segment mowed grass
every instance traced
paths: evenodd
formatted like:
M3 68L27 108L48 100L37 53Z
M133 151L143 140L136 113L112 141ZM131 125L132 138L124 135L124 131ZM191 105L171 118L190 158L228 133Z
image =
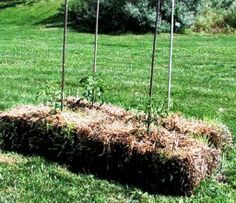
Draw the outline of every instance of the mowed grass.
M215 177L203 182L193 197L169 197L158 195L151 195L133 187L99 179L91 175L77 174L68 171L65 167L56 165L38 157L25 157L15 154L2 154L6 156L14 156L18 163L0 163L0 202L236 202L236 196L236 149L229 156L224 162L222 172L227 178L227 183L219 183ZM53 83L59 90L61 64L62 28L46 28L44 24L39 24L44 20L55 15L62 2L54 0L49 0L27 5L22 3L16 6L0 9L0 111L20 104L37 103L36 96L37 92L45 89L48 83ZM188 117L211 120L217 120L228 125L234 136L236 135L236 35L175 35L174 65L173 72L173 106L172 111L182 113ZM105 95L105 102L114 104L128 108L138 108L140 101L144 100L147 94L153 36L151 34L141 35L126 34L118 36L99 35L98 70L107 88ZM94 35L79 33L70 28L68 36L66 76L66 95L73 95L78 94L79 80L92 71L93 47ZM158 39L157 62L155 68L155 76L154 95L160 105L166 101L167 89L167 75L169 48L169 34L159 34Z

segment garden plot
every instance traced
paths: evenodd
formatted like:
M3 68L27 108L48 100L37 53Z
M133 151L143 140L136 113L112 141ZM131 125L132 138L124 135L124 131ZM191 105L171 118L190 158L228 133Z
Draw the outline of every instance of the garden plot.
M84 100L79 100L71 98L66 101L66 107L65 111L61 112L46 106L19 106L9 111L0 113L0 148L7 150L12 150L27 154L36 154L66 164L72 168L96 174L103 177L110 178L135 185L151 192L178 195L187 195L192 194L201 181L208 176L212 175L219 165L222 151L232 144L232 140L231 135L225 126L207 123L200 121L186 119L178 115L174 115L163 118L156 119L152 124L150 133L148 135L145 120L145 116L136 114L111 105L101 105L96 104L92 105Z

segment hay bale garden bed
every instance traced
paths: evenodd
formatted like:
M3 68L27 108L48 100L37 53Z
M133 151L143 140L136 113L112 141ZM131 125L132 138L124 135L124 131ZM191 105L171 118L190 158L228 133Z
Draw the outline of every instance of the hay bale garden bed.
M66 101L67 108L64 112L58 111L46 106L19 106L9 111L0 113L0 148L7 150L12 150L26 154L36 154L66 164L74 169L81 170L99 175L105 177L123 181L136 185L148 191L176 195L188 195L193 193L195 189L203 179L209 176L216 170L220 163L220 157L223 150L232 143L232 139L230 133L226 127L194 120L188 120L178 115L173 115L163 118L158 119L154 122L149 135L147 134L146 125L144 121L144 116L138 116L134 113L126 111L120 108L109 105L92 105L82 100L78 100L74 98L71 98Z

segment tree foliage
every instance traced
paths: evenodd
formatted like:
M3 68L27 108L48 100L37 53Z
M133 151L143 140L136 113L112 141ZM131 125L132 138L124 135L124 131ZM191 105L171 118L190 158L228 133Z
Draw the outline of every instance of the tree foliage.
M201 10L196 17L193 25L192 28L195 31L202 32L200 31L207 32L215 33L218 32L234 32L236 28L236 1L232 0L206 0L204 1L203 2L202 8Z
M155 8L157 1L155 0L100 0L100 13L99 20L100 24L99 28L100 32L105 33L136 32L144 32L153 31L155 23L155 15L156 17ZM232 19L232 14L227 10L235 4L234 0L176 0L175 12L175 16L176 30L179 29L190 28L193 24L194 26L197 18L197 24L201 24L199 20L199 15L204 16L208 8L224 11L226 22L230 27L235 22ZM96 13L96 8L97 0L70 0L69 5L69 12L76 25L81 31L94 32ZM169 31L170 27L171 4L171 0L161 0L161 22L159 25L159 31Z

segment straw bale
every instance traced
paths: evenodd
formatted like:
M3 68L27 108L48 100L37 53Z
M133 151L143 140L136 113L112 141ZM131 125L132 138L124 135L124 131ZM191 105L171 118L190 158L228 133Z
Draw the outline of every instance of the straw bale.
M152 192L161 192L166 194L181 195L188 195L193 193L195 189L203 179L211 175L218 166L220 162L221 148L223 142L228 141L230 136L227 131L227 136L219 131L220 127L212 125L210 127L204 122L184 119L183 117L173 116L165 118L157 122L163 124L157 126L153 125L150 134L147 135L146 124L138 119L134 113L126 111L120 108L109 105L90 104L83 100L78 100L74 98L70 98L66 100L67 110L62 112L54 110L45 106L21 106L0 114L0 148L13 150L29 154L38 154L57 161L62 162L80 170L85 170L103 176L133 184ZM188 135L194 133L208 136L212 136L212 142L216 146L212 146L195 139Z

